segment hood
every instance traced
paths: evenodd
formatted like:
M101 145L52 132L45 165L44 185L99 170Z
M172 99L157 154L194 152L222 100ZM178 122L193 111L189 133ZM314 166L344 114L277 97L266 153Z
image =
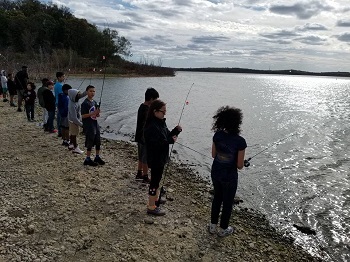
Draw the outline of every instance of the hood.
M5 76L5 70L1 70L1 75Z
M69 89L68 92L69 99L73 102L76 102L76 97L78 94L79 92L79 99L85 96L86 96L87 92L86 91L82 92L81 92L77 89Z

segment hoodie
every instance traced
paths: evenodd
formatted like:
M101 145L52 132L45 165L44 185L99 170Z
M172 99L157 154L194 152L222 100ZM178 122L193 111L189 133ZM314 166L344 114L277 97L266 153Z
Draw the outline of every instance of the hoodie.
M83 124L80 118L81 118L80 110L80 105L78 101L81 98L85 96L86 96L87 92L85 90L83 93L79 93L79 90L75 89L72 89L68 90L69 103L68 104L68 118L69 122L71 122L81 127L83 126ZM76 99L77 97L78 94L78 99Z

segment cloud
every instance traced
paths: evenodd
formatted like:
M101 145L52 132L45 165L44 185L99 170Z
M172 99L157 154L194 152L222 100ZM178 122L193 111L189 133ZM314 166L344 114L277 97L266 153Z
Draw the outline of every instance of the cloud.
M210 44L214 45L220 42L226 42L230 40L230 38L229 37L221 36L195 36L197 37L192 37L191 42L199 44Z
M330 11L334 8L326 4L324 4L320 1L313 0L311 1L300 2L290 5L272 5L269 9L272 13L276 13L277 14L295 16L299 18L300 19L308 19L319 14L324 11Z
M297 38L295 39L305 44L312 45L322 45L327 42L327 39L317 36L311 35L310 36L306 36Z
M315 24L308 23L302 26L297 27L296 29L299 31L324 31L328 30L327 27L321 24L313 23Z
M283 39L288 39L296 37L300 35L300 34L297 33L289 30L281 30L270 33L261 33L260 35L265 38L272 39L278 39L276 40Z
M156 35L153 37L148 36L142 37L139 39L145 43L145 44L150 45L159 45L161 46L165 44L165 43L169 44L174 42L173 40L165 36L160 35Z
M335 37L340 41L350 43L350 33L343 33L343 34L336 36Z
M339 27L350 27L350 20L338 20L336 25Z

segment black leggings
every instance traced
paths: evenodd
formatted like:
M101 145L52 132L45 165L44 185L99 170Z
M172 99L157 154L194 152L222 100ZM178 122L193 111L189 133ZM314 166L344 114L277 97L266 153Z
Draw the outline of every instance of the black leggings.
M149 187L149 195L151 196L155 196L156 194L156 192L159 187L160 182L162 178L162 176L164 169L164 165L160 166L152 166L151 169L151 179Z

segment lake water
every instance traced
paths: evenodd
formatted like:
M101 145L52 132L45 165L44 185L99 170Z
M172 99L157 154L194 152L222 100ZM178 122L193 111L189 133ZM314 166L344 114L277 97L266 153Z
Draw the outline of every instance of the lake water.
M349 156L350 144L350 79L327 77L240 74L178 72L175 77L133 78L109 78L105 80L102 98L100 125L111 131L103 133L105 137L127 140L131 140L135 131L137 110L143 101L146 88L153 87L160 93L160 98L167 103L167 124L170 129L179 122L181 112L188 93L188 104L184 108L180 123L183 131L173 149L179 153L171 156L191 165L205 179L209 179L212 160L210 154L213 133L211 129L213 115L220 106L227 105L241 108L243 112L242 136L247 140L246 158L252 157L251 166L242 170L237 194L242 197L246 204L265 213L273 225L296 238L296 242L313 254L318 254L322 248L326 252L325 257L328 261L350 261L350 160ZM317 236L303 235L293 227L293 223L301 223L316 230ZM96 86L96 101L100 99L102 79L85 79L82 86L86 87L90 83ZM67 83L78 87L84 79L69 77Z

